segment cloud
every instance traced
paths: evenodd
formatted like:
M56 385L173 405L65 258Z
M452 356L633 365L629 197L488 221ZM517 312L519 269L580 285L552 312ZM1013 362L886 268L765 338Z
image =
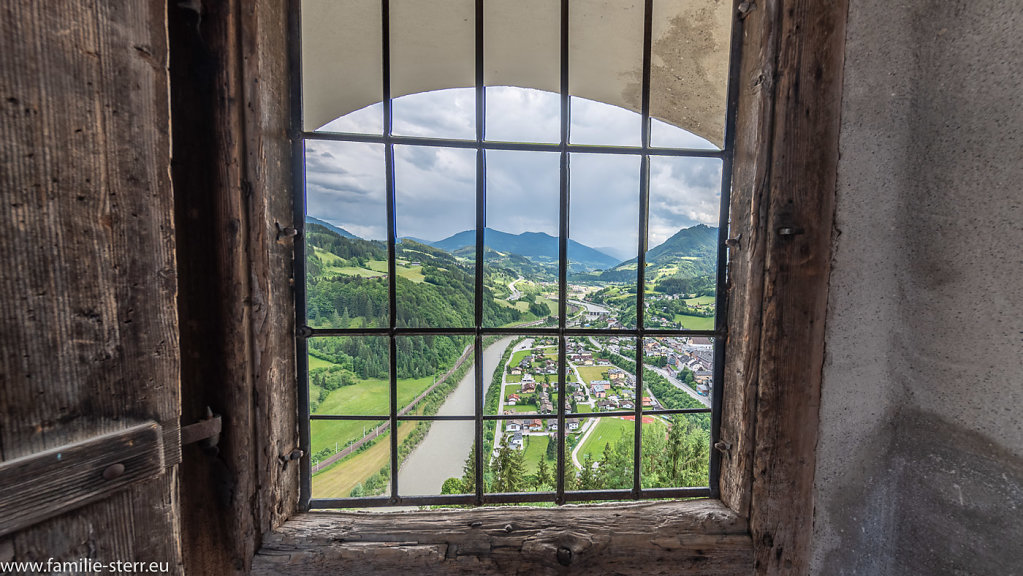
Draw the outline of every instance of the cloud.
M654 157L651 161L649 227L649 248L661 243L680 229L699 224L718 226L722 161L711 158Z
M384 175L384 145L373 144L307 140L306 145L306 169L305 176L307 213L341 227L363 238L382 240L386 238L385 180Z
M396 235L438 240L475 226L476 150L395 145ZM378 144L307 141L306 154L307 212L365 238L386 239L384 147ZM640 174L640 155L605 155L573 153L570 158L570 232L572 239L593 247L612 247L627 253L637 246ZM487 226L511 233L531 231L558 235L559 226L560 155L556 152L487 151L486 157ZM718 225L721 165L718 159L652 156L650 166L649 247L656 246L682 228L697 224ZM509 87L487 87L487 140L557 142L560 132L560 97L556 94ZM394 101L395 134L466 139L475 138L475 106L473 89L455 89L405 96ZM639 145L640 116L632 112L597 102L572 97L572 143ZM382 134L382 107L378 103L327 124L324 130ZM655 131L677 146L706 148L704 140L665 124Z
M641 146L641 116L626 109L578 97L571 97L571 118L570 141L574 144Z
M398 237L410 236L428 240L440 240L461 231L475 227L475 179L476 151L472 149L460 149L412 146L395 146L395 177L396 233Z
M486 153L487 180L486 184L487 202L486 214L488 227L515 234L526 232L543 232L557 237L559 231L560 181L560 154L553 152L531 152L491 150Z

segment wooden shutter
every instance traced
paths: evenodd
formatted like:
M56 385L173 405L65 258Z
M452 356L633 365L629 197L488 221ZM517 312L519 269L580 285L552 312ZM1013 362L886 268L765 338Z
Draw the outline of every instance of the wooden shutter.
M40 2L0 1L0 188L0 406L0 461L9 462L76 443L106 440L112 453L150 441L163 447L163 431L175 429L180 415L179 361L170 148L165 1L159 0L57 0ZM182 571L178 536L177 469L173 457L101 498L0 538L0 561L74 560L167 562L172 574ZM60 467L34 472L42 485L53 474L70 474ZM110 467L101 449L82 465ZM54 506L53 498L40 496L39 507Z

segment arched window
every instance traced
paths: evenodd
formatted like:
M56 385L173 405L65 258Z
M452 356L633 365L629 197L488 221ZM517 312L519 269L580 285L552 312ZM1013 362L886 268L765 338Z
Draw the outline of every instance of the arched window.
M572 1L396 0L302 0L301 113L296 116L297 151L305 157L295 214L305 223L297 260L302 441L311 460L304 471L302 504L314 507L555 502L715 495L718 465L715 450L723 363L725 234L731 166L729 91L731 3L723 0Z

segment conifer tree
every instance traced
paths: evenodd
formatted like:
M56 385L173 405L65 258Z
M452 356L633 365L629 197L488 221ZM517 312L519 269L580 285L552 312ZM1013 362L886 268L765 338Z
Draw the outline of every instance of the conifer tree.
M554 482L545 456L541 456L539 459L536 477L535 487L537 491L542 491L552 489Z

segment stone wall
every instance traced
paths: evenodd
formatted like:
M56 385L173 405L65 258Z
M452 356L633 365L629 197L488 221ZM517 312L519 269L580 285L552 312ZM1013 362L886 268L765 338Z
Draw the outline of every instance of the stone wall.
M813 574L1023 574L1023 521L1023 418L1023 244L1023 41L1018 33L1023 23L1017 6L992 0L930 0L926 1L852 0L848 24L834 260L830 294L815 494Z

